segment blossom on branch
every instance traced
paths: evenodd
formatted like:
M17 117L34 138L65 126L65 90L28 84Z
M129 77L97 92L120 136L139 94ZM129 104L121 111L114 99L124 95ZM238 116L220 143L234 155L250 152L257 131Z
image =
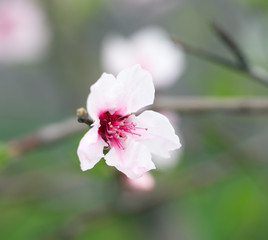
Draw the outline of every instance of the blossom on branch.
M46 53L50 40L50 33L44 13L35 0L1 0L0 3L0 64L11 64L32 61L39 59Z
M88 97L87 104L87 108L89 115L93 120L92 128L87 132L80 142L78 149L78 154L81 164L81 169L84 171L93 168L96 163L103 157L108 165L116 167L117 169L133 179L141 177L146 172L155 168L152 158L152 154L165 158L170 158L170 151L177 149L181 146L179 139L169 121L166 117L159 113L147 110L137 116L133 114L140 109L153 103L155 91L151 74L147 71L142 69L139 65L135 65L120 72L115 79L113 75L104 73L96 83L91 86L91 91ZM104 155L105 149L110 150Z
M103 44L102 51L102 63L104 70L114 74L118 74L123 69L131 66L135 64L140 64L143 68L147 70L152 74L155 86L157 89L170 86L180 77L183 72L185 64L184 61L184 53L179 47L174 45L166 32L161 29L156 27L152 27L141 30L128 39L115 35L106 38Z

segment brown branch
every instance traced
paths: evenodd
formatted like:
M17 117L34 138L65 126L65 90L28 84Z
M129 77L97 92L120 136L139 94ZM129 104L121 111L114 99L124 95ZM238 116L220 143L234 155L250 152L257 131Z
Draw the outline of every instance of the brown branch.
M212 27L215 32L221 41L229 48L231 52L236 58L241 67L241 68L249 70L249 64L247 60L245 55L238 45L234 40L218 23L214 22L212 22Z
M60 140L81 131L85 130L86 128L83 124L78 124L75 118L70 118L65 120L58 123L52 124L45 126L34 132L8 142L7 145L11 156L17 156L23 154L23 153L41 146L52 143L58 140Z
M84 123L90 126L91 126L92 122L93 123L89 118L89 116L86 109L82 108L78 108L80 109L77 109L77 121L80 123Z
M187 52L192 55L204 60L205 60L214 64L220 65L226 68L234 70L244 74L245 75L267 87L268 87L268 73L266 73L263 69L260 73L260 71L256 71L256 67L247 65L246 67L240 62L233 61L207 50L191 45L184 41L177 38L173 38L173 41L181 47Z
M222 99L210 97L169 97L159 96L156 100L152 108L156 110L171 110L186 114L215 113L235 113L258 114L264 114L268 113L268 98L228 98ZM11 141L6 144L9 150L9 156L15 156L23 154L23 153L41 146L49 144L67 137L78 132L89 129L84 124L78 124L76 118L71 118L61 122L43 127L36 131L20 138ZM78 119L82 122L86 123L87 125L92 123L90 119L84 117L88 115L81 115L83 116L83 120L80 119L78 113Z
M159 97L155 101L154 108L158 110L162 109L166 109L176 111L182 113L192 114L201 113L214 113L218 112L231 113L246 113L250 114L263 113L268 113L268 98L264 97L254 98L225 98L203 97Z

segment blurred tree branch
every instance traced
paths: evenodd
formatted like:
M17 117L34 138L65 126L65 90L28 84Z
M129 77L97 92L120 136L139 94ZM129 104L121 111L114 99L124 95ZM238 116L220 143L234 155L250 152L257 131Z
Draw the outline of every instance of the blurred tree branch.
M256 114L264 114L268 113L268 98L225 98L221 99L212 97L176 97L158 96L152 108L156 110L171 110L186 114L215 113L233 113ZM79 109L77 113L78 121L85 124L77 124L76 118L70 118L58 123L51 124L43 127L34 132L13 140L1 145L3 150L5 154L0 153L0 157L4 155L4 158L11 158L22 154L28 151L44 145L46 145L65 138L76 133L87 130L87 126L85 125L91 125L92 121L88 117L87 113L85 109ZM5 159L0 159L2 162Z
M214 31L219 38L228 48L235 57L236 59L235 61L221 56L210 51L190 44L176 37L172 38L174 42L184 49L187 52L192 55L215 64L217 64L232 70L238 71L246 75L252 79L268 87L268 72L260 67L252 66L248 61L244 53L238 45L230 35L217 23L213 22L212 25Z
M205 97L167 97L157 96L159 97L155 100L154 109L160 110L161 109L166 109L176 111L180 113L188 114L209 113L218 113L222 112L229 113L247 113L251 114L262 113L268 113L268 98L263 97L255 98L227 98Z
M7 143L7 148L9 151L8 157L13 157L18 156L28 151L36 148L40 146L46 145L65 138L78 132L82 131L86 129L85 125L77 124L76 119L74 118L70 118L61 122L52 124L42 127L36 131L25 135L19 138L12 140Z

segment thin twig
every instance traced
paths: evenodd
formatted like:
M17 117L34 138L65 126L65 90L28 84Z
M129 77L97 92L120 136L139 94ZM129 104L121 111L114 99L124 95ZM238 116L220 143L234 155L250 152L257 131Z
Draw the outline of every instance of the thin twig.
M239 63L231 60L209 51L192 45L182 40L177 38L173 38L173 41L181 47L187 52L192 55L204 60L208 61L212 63L220 65L226 68L234 70L242 73L261 84L266 86L267 88L268 86L268 72L267 74L265 70L260 71L256 71L256 67L248 66L246 68Z
M229 48L231 52L237 60L240 65L241 68L249 70L249 64L247 60L245 55L238 45L230 35L217 23L213 21L212 23L212 27L215 32L221 41Z

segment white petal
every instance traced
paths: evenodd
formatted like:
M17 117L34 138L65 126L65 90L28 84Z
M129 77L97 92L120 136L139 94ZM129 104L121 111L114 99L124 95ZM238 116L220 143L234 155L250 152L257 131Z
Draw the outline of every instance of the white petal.
M94 127L87 132L81 140L79 145L78 148L77 152L81 165L80 165L82 170L84 171L93 168L96 163L97 163L103 156L104 158L103 151L104 146L108 146L107 145L103 139L99 136L98 135L98 125L95 125Z
M144 145L140 144L136 141L128 140L125 150L118 149L112 148L105 156L106 163L110 166L114 166L115 167L120 171L127 175L129 178L134 179L141 177L144 173L152 169L155 169L155 166L151 159L151 155L149 151Z
M116 80L113 75L104 73L101 77L96 83L91 86L91 92L88 97L87 104L87 108L89 115L94 119L92 120L97 120L101 112L108 111L118 111L122 115L128 114L136 111L145 106L152 104L154 99L154 88L152 80L150 73L142 69L139 65L135 65L120 72Z
M171 155L170 158L167 159L162 157L157 156L153 156L153 161L157 167L158 168L165 169L169 169L175 167L176 165L180 160L183 153L183 151L182 147L179 149L177 149L171 152L170 155ZM166 111L160 111L160 113L167 117L170 122L174 128L175 130L175 132L180 132L179 128L179 124L180 120L178 114L175 113L175 112L164 110ZM180 135L180 140L182 140L181 137Z
M155 155L153 157L153 161L157 167L157 169L166 170L174 168L177 165L181 158L181 156L183 153L183 152L182 148L174 150L170 153L170 157L169 158L165 158Z
M87 102L87 108L89 115L94 119L92 120L97 120L99 115L102 111L112 110L112 109L116 108L116 100L118 97L116 89L115 90L116 85L116 81L115 77L111 74L104 73L96 83L92 85L90 89L91 91L88 97Z
M148 130L141 129L137 131L141 136L134 137L135 139L148 147L152 153L160 156L166 158L170 157L170 151L180 148L181 146L178 136L175 133L174 129L167 118L163 115L159 113L152 111L145 111L136 118L137 127L146 128Z
M142 69L139 65L134 65L134 66L126 69L120 72L117 77L118 85L118 90L122 95L120 102L125 104L127 113L135 112L140 109L144 107L153 103L155 90L154 87L151 74L147 71Z

